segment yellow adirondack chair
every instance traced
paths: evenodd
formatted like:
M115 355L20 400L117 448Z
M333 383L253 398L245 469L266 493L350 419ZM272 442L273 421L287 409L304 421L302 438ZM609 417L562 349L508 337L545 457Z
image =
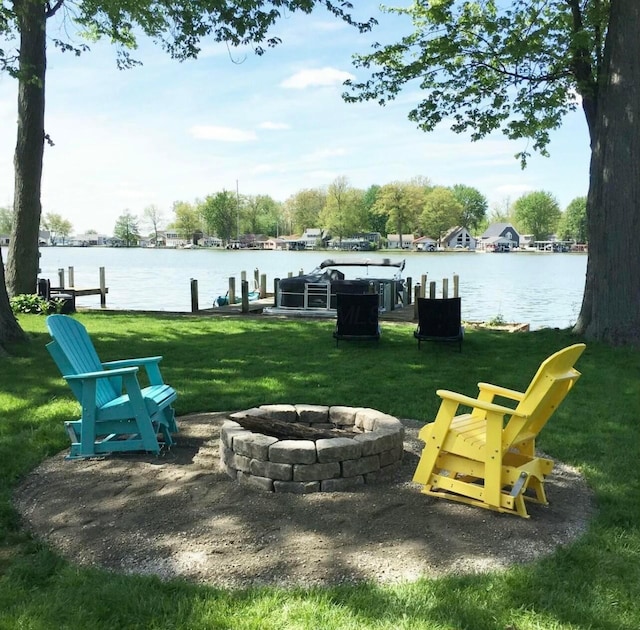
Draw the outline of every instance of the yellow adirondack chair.
M528 519L524 499L547 505L543 481L553 468L553 461L535 455L535 439L581 374L573 367L585 348L585 344L575 344L555 353L544 361L524 393L485 383L479 383L479 395L475 398L444 390L436 391L442 401L435 420L421 429L419 436L425 445L413 478L414 482L424 485L422 492L436 497L445 498L501 512L517 514ZM515 409L494 403L495 396L517 402ZM472 409L469 413L457 414L460 406Z

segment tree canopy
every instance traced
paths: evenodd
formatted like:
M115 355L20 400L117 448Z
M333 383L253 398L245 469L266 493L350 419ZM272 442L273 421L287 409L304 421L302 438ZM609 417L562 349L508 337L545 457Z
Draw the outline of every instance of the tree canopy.
M561 216L561 212L557 201L551 194L545 191L535 191L522 196L514 203L514 212L516 221L522 230L532 234L535 240L548 240L556 230Z
M403 243L402 238L404 234L414 231L418 225L418 218L424 206L425 190L422 186L404 182L392 182L381 187L376 196L376 200L372 207L372 211L386 217L388 230L398 234L400 239L399 245L402 249Z
M159 232L164 222L164 217L162 212L156 205L152 204L144 208L143 213L143 221L146 227L150 227L152 231L153 235L154 244L158 245L159 236Z
M129 210L125 210L117 219L114 229L114 235L121 240L122 240L126 247L135 246L140 238L138 223L138 219Z
M463 211L463 207L454 194L450 189L443 187L435 187L426 194L423 210L419 218L420 226L424 233L436 239L440 243L442 238L449 229L454 226L460 225Z
M224 190L213 195L209 195L200 206L200 212L204 218L205 224L210 233L216 233L220 239L228 241L234 236L238 236L239 220L238 216L239 210L237 195L228 190Z
M241 202L242 231L254 234L259 234L276 232L279 218L279 204L270 195L249 195L242 197Z
M319 222L319 216L326 202L326 191L318 189L303 189L290 197L285 203L285 207L287 214L291 217L293 229L298 233L302 233L307 228L316 226Z
M587 201L587 197L578 197L571 201L561 216L558 227L558 235L565 240L574 240L575 242L583 244L588 242L587 223L586 211Z
M393 44L377 46L373 53L355 56L356 67L373 70L369 79L359 82L347 82L351 89L344 96L349 101L375 99L382 105L395 98L405 86L419 87L422 99L407 114L422 130L430 131L446 121L454 132L469 132L474 141L500 129L509 139L533 141L533 149L547 155L551 131L559 127L565 114L576 109L581 101L591 127L593 122L598 73L601 67L608 14L608 0L514 0L510 2L457 0L419 1L405 8L387 8L389 12L410 17L415 30ZM524 164L530 153L524 141L518 155Z
M346 177L340 175L328 186L325 204L318 218L322 226L331 232L334 237L340 239L366 229L366 208L364 204L364 195L363 191L351 187Z
M475 188L461 184L457 184L452 187L453 194L462 207L462 211L460 219L460 225L474 231L478 231L479 227L485 220L488 206L486 197Z
M191 242L194 238L194 234L201 228L201 218L197 208L192 204L182 201L176 201L173 205L173 210L175 217L172 227L179 233L181 237Z
M50 243L53 245L57 244L59 238L63 244L73 231L73 227L70 221L63 218L59 213L48 213L43 217L42 224L43 227L50 232Z
M640 255L635 238L640 224L640 161L634 158L640 153L640 136L636 130L640 111L640 3L634 0L417 0L406 7L385 9L410 19L414 28L397 42L375 45L373 52L355 57L356 63L369 77L351 82L344 97L347 101L376 100L383 106L408 86L421 95L407 115L426 132L447 121L454 132L468 132L474 141L499 131L518 143L518 155L524 167L531 150L547 155L552 131L558 128L567 113L582 106L591 139L590 185L587 199L588 261L582 308L574 330L586 337L617 344L640 344L640 314L628 296L640 294Z
M11 232L13 221L13 212L11 208L7 207L0 207L0 234L5 235L9 234Z

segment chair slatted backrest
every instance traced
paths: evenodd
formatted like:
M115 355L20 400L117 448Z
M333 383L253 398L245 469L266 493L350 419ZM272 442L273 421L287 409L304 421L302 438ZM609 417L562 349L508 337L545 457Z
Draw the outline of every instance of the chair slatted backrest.
M48 347L50 353L54 359L63 376L94 372L100 372L104 370L89 335L83 325L71 317L63 315L51 315L46 319L47 328L54 341ZM116 389L110 379L97 379L96 392L96 403L101 406L117 398L120 394ZM74 383L69 383L77 398L80 398L81 385Z
M337 334L341 336L377 336L379 332L379 297L377 293L359 294L344 294L340 293L336 295L337 303Z
M516 410L529 416L525 419L512 417L503 431L503 446L507 448L519 441L534 438L541 430L580 376L580 372L573 367L585 348L583 343L570 346L553 354L542 363L526 391Z
M461 297L453 298L418 298L418 317L419 321L418 326L420 335L446 338L456 337L460 334L461 322Z

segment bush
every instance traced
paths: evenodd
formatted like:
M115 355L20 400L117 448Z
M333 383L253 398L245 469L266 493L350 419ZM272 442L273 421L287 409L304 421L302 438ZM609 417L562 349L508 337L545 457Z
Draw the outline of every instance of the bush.
M10 304L14 314L22 313L35 314L43 314L57 313L61 312L64 301L59 299L48 300L36 294L22 294L10 298Z

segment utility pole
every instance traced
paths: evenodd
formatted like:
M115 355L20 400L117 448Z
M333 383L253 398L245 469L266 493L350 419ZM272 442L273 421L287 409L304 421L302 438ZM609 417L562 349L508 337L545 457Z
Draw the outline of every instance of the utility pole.
M238 180L236 180L236 194L237 216L237 239L239 245L239 206L239 187Z

